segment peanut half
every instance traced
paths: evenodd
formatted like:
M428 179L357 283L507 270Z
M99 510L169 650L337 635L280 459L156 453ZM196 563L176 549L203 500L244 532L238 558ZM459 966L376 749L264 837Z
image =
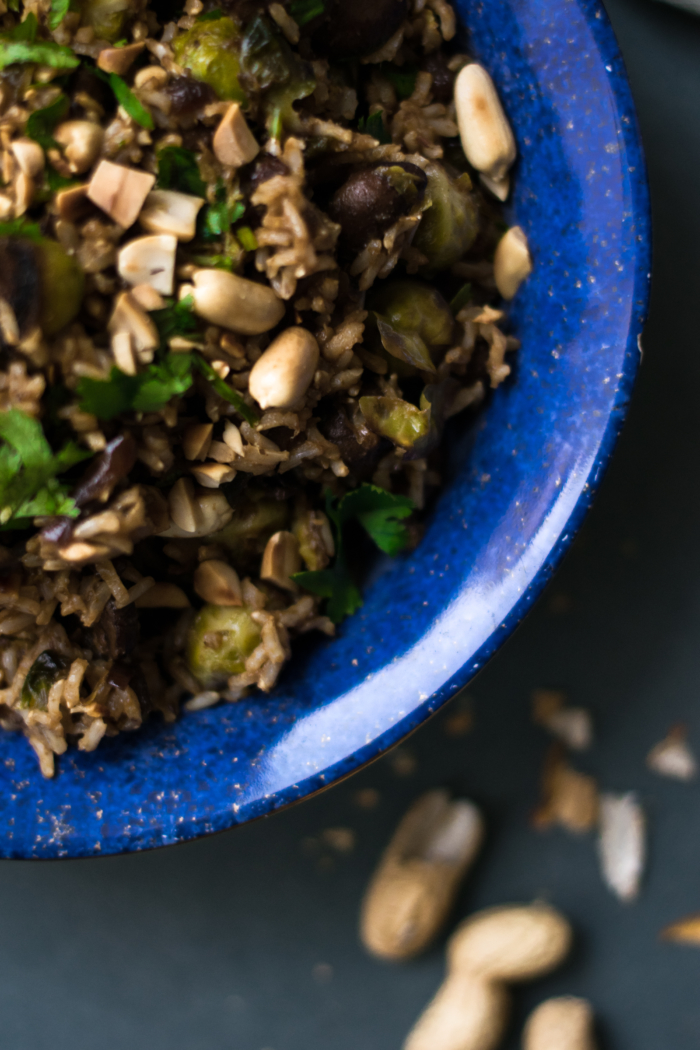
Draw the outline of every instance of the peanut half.
M280 334L254 364L249 377L249 391L263 409L271 408L288 409L295 407L304 395L312 382L319 358L319 348L315 337L303 327L290 327Z
M454 98L461 141L465 155L474 168L497 184L503 181L516 156L515 140L492 79L486 70L477 63L470 63L461 70L455 81Z
M523 1050L596 1050L593 1029L593 1015L590 1005L586 1000L569 996L548 999L535 1009L527 1021L523 1035Z
M446 790L436 789L420 797L404 816L385 852L364 899L361 916L361 938L366 948L377 956L390 959L405 959L421 952L440 930L450 910L460 883L476 856L483 840L483 820L477 806L466 800L452 800Z
M484 910L462 923L450 940L447 953L448 973L445 981L410 1033L404 1045L404 1050L494 1050L502 1036L509 1012L509 1001L505 984L537 978L547 973L562 961L569 949L572 935L569 924L562 915L547 905L537 902L531 905L510 905Z

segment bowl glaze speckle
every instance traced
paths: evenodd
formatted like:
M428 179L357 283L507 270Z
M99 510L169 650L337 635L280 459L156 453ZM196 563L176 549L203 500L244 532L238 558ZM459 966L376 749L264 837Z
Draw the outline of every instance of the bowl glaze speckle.
M469 48L493 74L517 136L519 154L510 216L527 230L536 269L511 306L511 329L522 341L512 380L501 387L474 426L454 438L448 478L418 550L378 570L361 611L345 623L337 639L310 644L297 655L273 694L184 716L173 726L151 723L142 732L105 741L95 753L62 755L54 781L43 781L28 743L11 733L0 734L2 797L0 855L11 857L73 857L144 849L178 842L244 822L306 796L354 770L403 737L463 686L513 629L550 576L587 509L622 422L639 359L638 340L647 305L650 231L646 176L631 97L616 42L602 6L592 0L456 0L462 20L469 28Z

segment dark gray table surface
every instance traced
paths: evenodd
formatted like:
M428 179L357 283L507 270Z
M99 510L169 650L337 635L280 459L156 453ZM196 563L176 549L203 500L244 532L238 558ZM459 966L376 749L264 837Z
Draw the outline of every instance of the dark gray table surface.
M628 65L647 150L655 220L654 284L643 366L626 428L594 509L562 568L536 608L468 690L476 718L472 733L456 738L445 730L453 705L420 730L402 749L325 794L272 818L219 837L148 854L79 862L0 864L0 1046L20 1050L359 1050L397 1050L411 1025L442 979L444 940L418 961L399 967L379 963L364 954L357 937L358 903L381 848L407 804L424 789L446 782L482 804L490 826L487 846L457 905L456 918L482 906L543 895L561 907L574 922L578 939L572 958L556 975L518 992L508 1050L518 1047L520 1022L529 1008L549 994L583 994L595 1003L602 1047L611 1050L688 1050L700 1046L700 951L659 942L659 928L687 912L700 911L700 783L686 785L656 777L645 768L644 755L674 722L685 722L700 753L700 344L700 20L650 0L609 0L608 6ZM558 686L595 713L596 744L576 761L608 790L637 789L650 819L650 863L639 902L623 906L601 886L593 837L534 831L529 822L548 739L529 721L529 693L540 686ZM322 837L325 828L352 828L356 841L354 851L341 855ZM356 795L369 787L379 792L376 809L361 809Z

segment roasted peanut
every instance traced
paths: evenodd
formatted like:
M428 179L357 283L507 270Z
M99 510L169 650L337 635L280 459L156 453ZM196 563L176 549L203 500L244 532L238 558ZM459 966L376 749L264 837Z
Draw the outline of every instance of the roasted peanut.
M593 1017L590 1005L586 1000L568 996L548 999L534 1010L527 1021L523 1035L523 1050L595 1050L595 1042L593 1030Z
M301 400L311 383L319 360L319 347L313 335L304 328L293 327L286 330L271 344L254 365L250 373L249 388L251 394L263 409L272 408L292 408Z
M404 816L385 852L364 899L361 918L361 938L366 948L377 956L394 959L409 958L425 948L441 928L453 903L459 884L478 853L483 837L483 820L477 806L466 800L452 800L447 791L438 789L422 795Z
M487 71L477 63L470 63L461 70L456 79L454 96L458 123L463 150L467 158L476 169L498 183L503 180L516 155L516 146L510 125L504 112L493 81Z
M284 306L271 287L238 276L219 269L201 269L194 274L192 293L195 313L211 323L247 335L255 335L268 331L277 325L284 314Z
M527 278L532 271L532 262L525 234L521 227L516 226L509 229L500 240L494 256L494 277L498 290L505 300L509 300L514 297L523 281Z

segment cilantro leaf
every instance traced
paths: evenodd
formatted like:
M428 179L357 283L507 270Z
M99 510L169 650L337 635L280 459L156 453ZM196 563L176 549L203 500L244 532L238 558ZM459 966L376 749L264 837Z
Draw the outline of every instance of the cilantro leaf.
M326 512L334 527L335 535L336 558L332 567L321 571L296 573L293 578L302 588L328 599L326 613L334 623L340 623L344 617L353 613L362 605L362 598L350 575L344 551L344 526L352 520L357 520L380 550L394 557L408 546L409 534L401 519L408 517L414 509L414 504L409 498L392 494L375 486L366 483L347 494L336 504L330 493L326 492Z
M259 416L254 410L250 408L239 393L220 378L209 363L199 355L193 355L193 365L205 378L222 398L234 406L236 410L251 426L258 422Z
M197 22L214 21L223 17L223 13L222 9L217 7L207 12L200 14L196 19Z
M25 19L8 32L0 36L0 70L14 63L37 63L59 69L73 69L79 65L79 59L70 48L51 41L37 40L38 22L34 13L30 12Z
M325 11L325 5L324 0L291 0L289 7L289 13L298 26L302 27Z
M199 330L198 321L192 310L193 304L193 296L186 296L177 303L170 299L164 308L154 311L150 315L156 326L160 337L161 346L175 336L189 337L197 334Z
M113 366L108 380L96 380L85 376L79 381L77 389L82 409L106 420L131 411L155 411L167 404L172 397L180 395L188 390L192 383L191 369L192 355L168 353L161 361L152 364L142 372L132 376Z
M71 4L71 0L51 0L51 4L48 22L49 28L52 31L58 28L68 12Z
M390 144L392 140L384 121L383 110L377 110L366 118L360 118L358 125L359 131L369 135L378 140L382 144Z
M231 203L227 201L224 187L220 184L216 192L216 201L201 211L198 226L199 236L205 241L220 240L230 229L232 224L238 221L243 215L245 211L245 206L242 201L238 200Z
M60 144L53 138L52 133L57 125L65 116L69 108L69 99L62 93L55 101L48 106L32 112L27 121L26 128L26 134L46 150L52 148L61 149Z
M157 155L158 167L158 179L157 184L159 188L174 190L202 197L206 197L206 185L201 176L195 153L182 147L174 146L167 146L158 151Z
M58 453L54 454L45 436L40 423L17 408L0 414L0 437L5 442L0 447L0 523L7 528L20 528L28 524L28 520L36 516L59 514L75 517L80 513L68 493L67 487L58 482L56 476L93 454L70 441Z
M117 101L134 121L147 130L154 130L154 124L151 116L122 77L115 73L106 73L95 66L92 71L102 80L110 86Z

